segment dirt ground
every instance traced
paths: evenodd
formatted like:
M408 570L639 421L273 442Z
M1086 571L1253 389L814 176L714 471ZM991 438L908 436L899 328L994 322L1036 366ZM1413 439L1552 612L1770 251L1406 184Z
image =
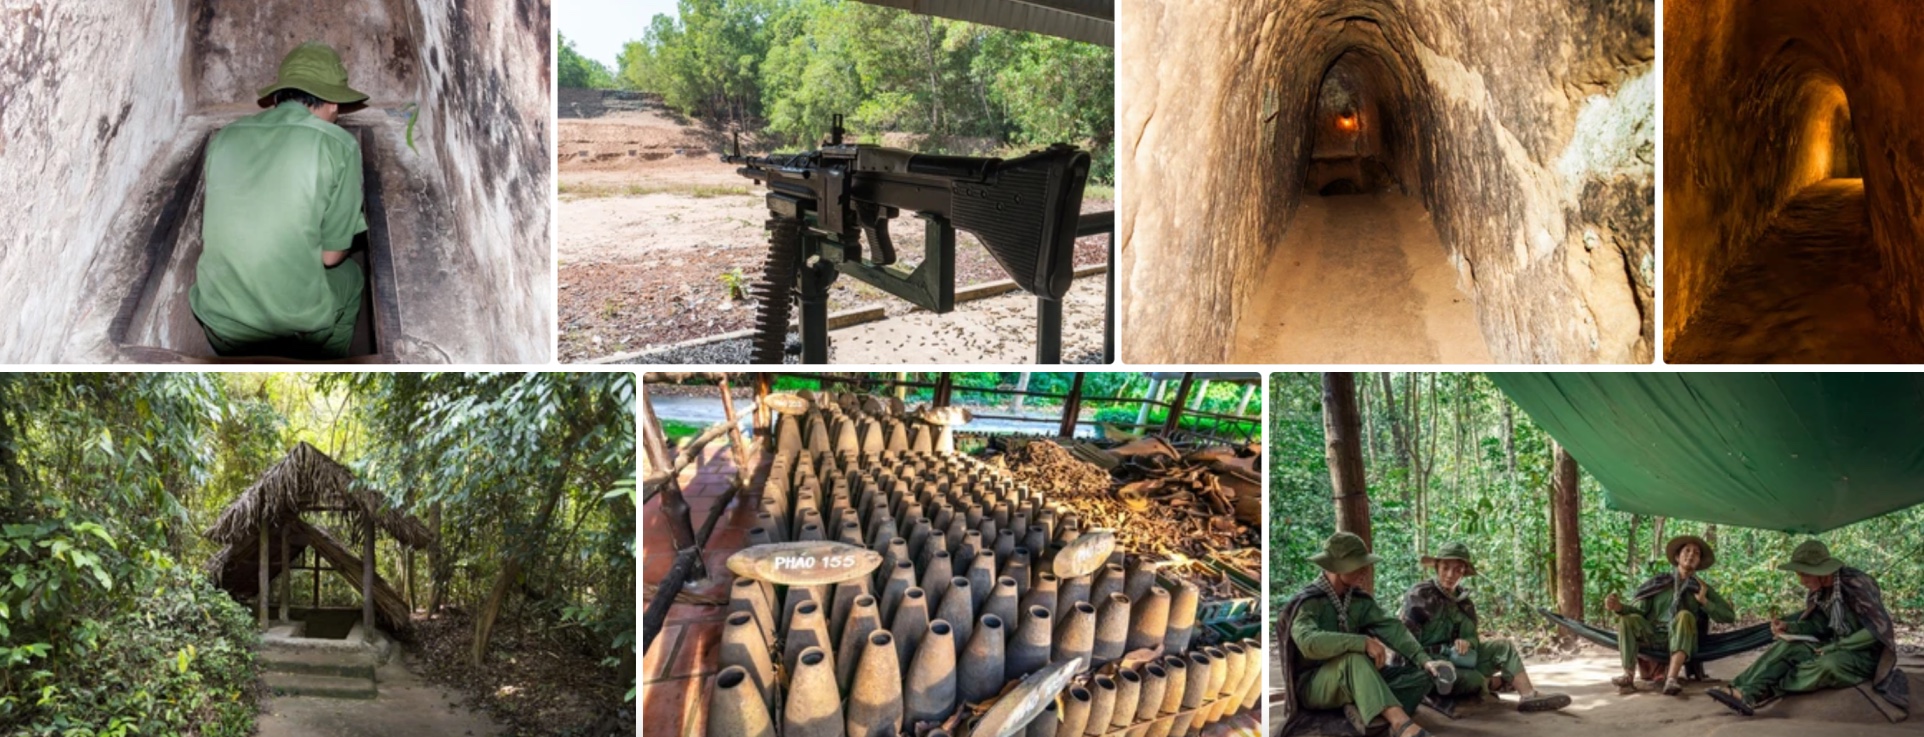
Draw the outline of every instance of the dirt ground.
M482 737L507 734L507 730L485 716L464 706L459 693L423 681L404 663L405 657L399 657L377 670L378 696L373 702L305 697L269 697L262 702L256 737L387 737L391 735L460 735Z
M1471 298L1457 289L1453 270L1426 211L1416 199L1394 194L1306 196L1285 240L1270 259L1263 279L1240 318L1230 361L1237 363L1490 363L1492 359L1476 322Z
M1797 194L1760 238L1750 257L1726 273L1685 329L1665 346L1665 361L1671 363L1924 363L1924 345L1918 345L1896 322L1877 314L1879 259L1870 238L1862 179L1836 179L1815 184Z
M731 298L730 281L757 279L767 250L763 193L718 159L725 136L658 109L615 111L590 119L565 118L560 121L558 167L560 175L559 298L561 358L572 361L665 345L753 327L753 302ZM1001 268L971 235L958 234L957 288L1008 278ZM832 286L830 310L837 311L874 304L902 305L900 301L847 277ZM919 252L920 222L906 216L895 221L894 236L906 259ZM1079 266L1106 262L1108 247L1106 236L1079 239L1074 262ZM1084 212L1113 209L1109 198L1085 199ZM1099 345L1100 320L1092 324ZM950 349L958 353L971 349L959 344Z
M848 327L830 334L830 362L847 364L948 363L1026 364L1035 362L1035 344L1037 299L1024 292L1017 291L960 305L952 312L942 316L917 309L904 309L885 320ZM1064 363L1097 363L1102 359L1106 280L1101 274L1076 280L1064 298L1062 359Z
M1892 725L1854 690L1837 690L1785 699L1763 709L1753 718L1740 717L1709 698L1704 692L1741 672L1757 655L1749 654L1717 661L1707 667L1711 681L1689 683L1680 697L1667 697L1650 687L1628 696L1619 695L1608 679L1621 672L1616 652L1587 646L1575 657L1553 662L1525 662L1539 689L1570 694L1574 703L1563 711L1526 715L1515 711L1513 694L1499 704L1487 702L1461 706L1454 721L1426 708L1416 715L1417 721L1439 737L1446 735L1601 737L1747 737L1924 735L1924 723L1915 719ZM1924 676L1924 657L1913 654L1900 661L1914 683ZM1275 659L1271 659L1270 688L1281 682ZM1281 724L1280 705L1271 708L1271 724Z

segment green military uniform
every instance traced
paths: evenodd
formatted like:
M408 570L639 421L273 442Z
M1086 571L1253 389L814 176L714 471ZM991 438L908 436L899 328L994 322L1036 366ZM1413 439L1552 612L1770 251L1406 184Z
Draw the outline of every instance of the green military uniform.
M347 356L365 283L361 268L350 260L332 268L323 266L322 252L348 251L355 235L368 229L362 210L362 166L359 146L351 133L316 116L301 102L289 101L225 126L208 144L204 165L205 199L202 232L203 245L189 302L214 348L221 355L287 355L306 358L337 358ZM261 92L263 98L283 89L298 89L330 102L353 103L367 98L346 86L346 71L332 48L309 43L291 52L281 66L280 81Z
M1369 723L1390 706L1398 706L1411 713L1434 685L1430 674L1415 664L1432 661L1399 620L1384 611L1368 593L1354 590L1349 598L1347 628L1341 625L1336 602L1327 598L1304 601L1291 624L1291 636L1306 660L1307 673L1299 683L1304 706L1315 709L1333 709L1354 703L1363 722ZM1367 637L1374 637L1407 662L1377 670L1366 652Z
M1735 621L1734 607L1700 576L1680 582L1675 575L1666 573L1647 581L1618 612L1621 622L1618 633L1620 658L1625 672L1635 672L1639 647L1649 643L1666 642L1670 653L1683 652L1688 660L1696 656L1701 629L1709 622L1730 623ZM1685 544L1695 544L1703 555L1698 572L1714 566L1714 554L1708 544L1693 536L1680 536L1667 544L1667 554L1672 564L1676 564L1677 554ZM1706 592L1707 604L1699 602L1694 594L1695 587L1702 587Z
M1354 704L1360 722L1366 726L1393 705L1411 713L1433 686L1432 676L1420 666L1432 660L1398 619L1382 609L1368 592L1352 588L1339 600L1324 580L1293 600L1288 614L1291 649L1285 671L1296 674L1293 693L1302 708L1337 709ZM1337 533L1313 560L1326 570L1342 575L1379 561L1354 534ZM1378 670L1367 653L1367 640L1373 636L1406 662Z
M1868 576L1844 567L1821 542L1812 540L1799 545L1790 562L1778 568L1822 577L1837 574L1824 589L1810 593L1805 610L1784 625L1787 634L1815 637L1815 642L1779 640L1731 683L1751 705L1787 694L1805 693L1822 689L1848 687L1869 681L1877 674L1882 643L1871 623L1864 621L1863 613L1882 613L1881 603L1874 609L1863 609L1863 601L1847 601L1850 587L1876 589Z
M1507 640L1482 641L1478 635L1478 620L1474 604L1465 591L1447 592L1436 581L1425 581L1414 586L1405 594L1401 619L1424 650L1437 658L1450 660L1456 668L1456 680L1448 695L1482 693L1491 677L1498 676L1511 681L1525 669L1515 646ZM1432 566L1443 560L1459 560L1470 566L1469 575L1476 575L1466 546L1460 543L1448 543L1436 554L1422 558L1423 565ZM1468 642L1468 654L1457 654L1454 643L1459 640Z

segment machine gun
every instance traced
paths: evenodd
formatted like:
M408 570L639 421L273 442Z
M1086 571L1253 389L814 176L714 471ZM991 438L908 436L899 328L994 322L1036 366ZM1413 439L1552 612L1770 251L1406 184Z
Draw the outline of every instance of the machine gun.
M750 287L759 304L752 359L757 363L782 363L792 302L800 301L803 362L828 362L827 290L839 273L848 275L938 314L955 309L955 230L975 234L1016 285L1038 298L1038 363L1060 363L1061 301L1074 275L1073 255L1082 198L1091 163L1087 153L1061 143L1011 160L923 154L905 150L844 142L843 117L835 114L829 139L816 151L758 157L741 155L739 141L721 161L739 166L737 173L767 186L770 240L762 281ZM916 214L925 223L924 257L911 268L901 264L888 226L903 210Z

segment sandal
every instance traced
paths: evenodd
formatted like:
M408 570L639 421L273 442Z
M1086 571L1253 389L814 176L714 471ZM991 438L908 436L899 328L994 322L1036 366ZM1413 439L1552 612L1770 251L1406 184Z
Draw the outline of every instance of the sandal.
M1362 721L1359 709L1353 704L1345 704L1343 708L1343 712L1346 719L1359 735L1365 735L1369 734L1369 724Z
M1392 727L1388 737L1433 737L1419 725L1413 718L1402 723L1400 726Z
M1517 709L1521 712L1537 712L1559 710L1571 705L1571 698L1566 694L1548 694L1538 691L1530 695L1520 698Z
M1633 694L1637 692L1634 676L1627 674L1610 679L1613 685L1617 686L1620 694Z
M1744 716L1755 716L1754 708L1741 697L1722 688L1706 690L1707 695L1721 704Z
M1666 680L1662 688L1662 693L1667 696L1677 696L1684 690L1678 679L1671 678Z

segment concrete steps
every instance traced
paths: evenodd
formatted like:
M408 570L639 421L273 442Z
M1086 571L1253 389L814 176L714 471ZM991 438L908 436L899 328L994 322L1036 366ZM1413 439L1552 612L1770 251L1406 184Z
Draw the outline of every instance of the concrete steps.
M364 678L277 672L267 672L263 678L274 694L284 696L300 696L356 700L373 700L379 695L374 681L370 678Z
M305 650L268 649L261 653L260 660L266 682L275 694L346 699L374 699L378 693L376 665L369 655Z

